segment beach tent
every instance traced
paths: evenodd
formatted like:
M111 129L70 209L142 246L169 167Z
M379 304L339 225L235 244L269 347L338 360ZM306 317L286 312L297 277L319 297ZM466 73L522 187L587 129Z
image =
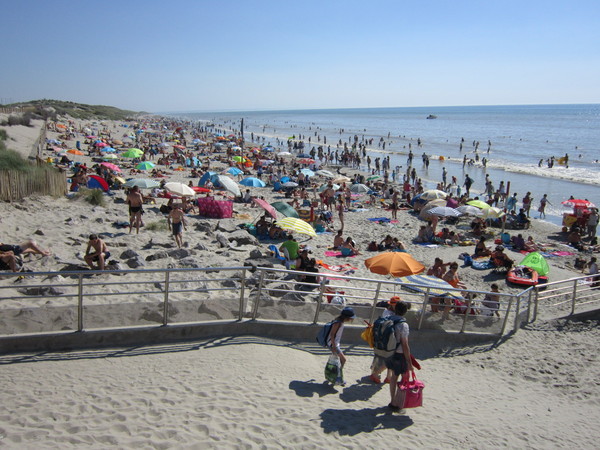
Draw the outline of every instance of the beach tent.
M198 186L202 187L203 186L209 181L213 182L214 185L213 176L216 180L217 172L213 172L208 171L203 174L198 183Z
M100 189L106 192L109 190L109 186L107 182L102 177L95 175L89 175L88 181L87 183L87 187L91 189Z
M521 261L520 265L528 267L536 271L541 276L545 276L549 273L550 269L548 264L544 257L538 252L531 252Z

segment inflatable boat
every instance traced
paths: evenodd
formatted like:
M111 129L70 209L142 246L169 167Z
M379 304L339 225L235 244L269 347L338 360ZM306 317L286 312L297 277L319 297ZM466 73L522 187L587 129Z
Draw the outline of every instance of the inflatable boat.
M506 280L507 282L519 285L530 286L536 286L539 282L539 277L538 272L528 267L518 265L520 266L515 266L509 270Z

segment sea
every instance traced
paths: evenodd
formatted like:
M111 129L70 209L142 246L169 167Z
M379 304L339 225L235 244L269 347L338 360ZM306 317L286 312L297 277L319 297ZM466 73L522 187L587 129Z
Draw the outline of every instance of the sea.
M406 172L409 150L414 154L412 165L427 188L434 188L442 179L442 168L446 168L448 181L454 175L461 185L467 173L474 180L471 196L484 192L486 177L497 187L500 181L510 185L510 194L517 193L519 203L527 191L534 197L531 217L538 219L537 207L543 194L547 194L550 203L546 209L546 221L561 225L563 213L570 210L561 203L570 197L587 199L600 206L600 104L566 104L562 105L470 106L333 109L225 112L197 112L176 114L191 120L213 124L216 129L238 132L244 118L244 140L273 145L278 150L286 151L288 138L304 142L304 152L322 145L326 151L329 145L333 152L340 143L366 140L373 143L367 146L371 159L390 157L390 167L399 169L400 175ZM429 156L429 167L423 163L422 154ZM554 164L549 168L549 161L553 156ZM367 170L366 161L361 169Z

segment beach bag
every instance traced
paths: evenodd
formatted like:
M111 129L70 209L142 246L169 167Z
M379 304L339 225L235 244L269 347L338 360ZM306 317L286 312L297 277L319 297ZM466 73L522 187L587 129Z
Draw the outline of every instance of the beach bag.
M371 348L374 348L374 340L373 329L373 325L367 323L367 327L363 331L361 334L361 338L368 343Z
M343 384L343 371L341 366L341 362L339 356L332 354L329 358L326 364L324 372L325 378L328 381L333 384Z
M406 322L404 318L396 316L389 316L387 317L381 317L376 320L373 325L374 348L380 350L389 351L395 351L397 344L394 329L395 325L402 322Z
M415 374L413 370L412 375L412 379L408 379L402 382L398 382L397 396L399 391L404 397L402 409L421 407L423 403L423 390L425 386L424 383L417 379Z
M331 321L323 326L316 337L316 341L323 347L328 347L328 344L327 344L330 333L333 325L336 321Z

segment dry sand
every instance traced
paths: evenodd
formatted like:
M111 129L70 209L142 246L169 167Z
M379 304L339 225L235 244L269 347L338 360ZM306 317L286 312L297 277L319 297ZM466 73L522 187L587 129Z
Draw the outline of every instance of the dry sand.
M318 448L327 446L368 448L413 445L429 448L488 448L497 447L542 448L575 446L595 449L598 435L593 431L599 419L598 359L595 350L599 335L597 322L567 324L543 321L525 329L496 346L456 350L425 360L419 376L426 383L425 407L403 415L389 413L387 387L378 387L365 380L371 360L369 348L350 348L346 376L348 387L335 389L323 385L323 368L327 357L321 348L251 337L233 338L150 347L28 355L8 355L0 358L0 377L3 387L0 397L0 443L10 447L117 447ZM127 205L109 200L107 207L93 207L84 201L38 197L15 204L0 204L1 241L15 244L32 237L54 253L51 257L34 256L24 261L28 269L48 271L58 270L69 264L82 264L87 234L102 233L116 259L125 248L134 249L144 258L164 247L176 248L169 232L144 229L137 235L112 227L113 222L127 220ZM386 233L400 238L414 257L429 266L437 255L450 262L474 247L448 247L428 248L411 243L421 221L401 210L398 224L384 225L370 223L367 217L390 217L390 213L379 208L346 214L345 235L355 237L362 250L370 240L380 241ZM257 248L265 255L267 243L225 252L211 234L195 230L194 223L217 220L192 217L184 239L191 250L200 243L206 247L192 255L198 264L239 265ZM357 268L355 276L375 278L363 265L370 253L342 260L323 256L334 237L329 233L308 241L314 256L331 264L349 263ZM537 240L560 248L558 228L535 220L530 234ZM488 290L491 279L488 273L466 268L460 270L461 278L473 289ZM574 257L551 258L551 281L579 276L570 268ZM261 210L235 203L235 212L251 217L224 220L232 225L253 221ZM175 258L147 262L147 269L181 264ZM144 219L147 224L164 220L161 214L147 206ZM270 201L279 199L270 189L252 189ZM3 305L12 309L27 307L26 298ZM173 178L188 182L187 173L174 172ZM502 285L503 293L515 289ZM24 153L32 144L21 144ZM520 255L509 253L517 261Z

